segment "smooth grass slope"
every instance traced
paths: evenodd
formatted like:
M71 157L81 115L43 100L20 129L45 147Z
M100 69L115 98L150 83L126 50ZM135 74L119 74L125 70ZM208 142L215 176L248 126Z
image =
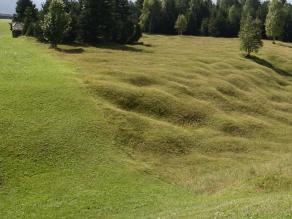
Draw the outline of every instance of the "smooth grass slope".
M189 37L144 36L142 45L131 46L107 45L98 48L63 46L55 53L29 39L11 39L6 24L2 22L1 29L5 34L1 36L1 89L0 95L1 107L1 162L0 214L5 218L33 217L60 218L94 218L98 217L141 218L173 217L192 218L292 218L292 163L291 159L292 143L292 64L290 60L292 52L289 44L274 45L265 41L265 47L258 56L248 60L242 57L238 51L239 43L237 39L224 39Z

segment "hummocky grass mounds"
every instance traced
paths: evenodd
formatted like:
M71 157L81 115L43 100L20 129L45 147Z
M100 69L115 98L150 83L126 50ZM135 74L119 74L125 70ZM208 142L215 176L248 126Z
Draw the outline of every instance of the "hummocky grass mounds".
M292 154L292 77L285 73L292 72L292 64L290 60L292 50L288 47L279 46L267 41L259 54L247 60L239 52L239 41L235 39L221 39L198 37L154 36L146 35L141 41L152 46L146 47L142 45L128 46L138 49L140 53L116 49L87 47L81 55L61 54L66 58L76 64L84 73L84 79L90 91L98 103L103 106L104 112L117 145L135 161L135 166L144 168L143 162L152 171L170 180L187 186L198 192L216 192L226 186L244 186L249 189L253 182L245 179L251 177L249 171L251 163L255 169L263 162L273 163L280 154ZM208 162L196 163L202 155ZM203 185L207 179L211 180L208 184ZM267 169L261 176L269 174ZM292 176L287 174L288 181Z
M92 86L92 87L98 95L102 96L123 109L134 111L146 114L157 117L157 119L163 118L167 119L171 122L193 124L201 123L206 119L208 111L210 111L211 106L210 106L202 101L194 100L189 103L182 102L179 98L164 91L156 88L142 88L138 89L134 87L117 84L110 83L106 82L100 82Z
M238 53L239 42L235 39L222 39L191 37L143 36L144 44L128 46L106 45L99 48L63 46L57 50L48 50L48 46L24 37L13 40L7 22L0 21L0 102L0 218L197 218L291 218L292 195L291 191L292 173L292 158L291 78L288 74L292 71L290 46L280 46L267 42L257 58L247 60Z

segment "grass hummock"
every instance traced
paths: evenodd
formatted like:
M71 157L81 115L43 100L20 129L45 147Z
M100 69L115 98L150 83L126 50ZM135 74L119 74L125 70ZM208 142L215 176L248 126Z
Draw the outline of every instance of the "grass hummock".
M260 53L248 59L239 54L239 39L224 39L220 38L146 35L142 38L143 44L121 46L110 44L98 47L61 45L58 50L49 50L47 46L27 38L11 39L7 22L0 21L0 102L0 218L7 218L211 218L288 218L292 216L292 159L292 69L290 44L274 45L267 40Z

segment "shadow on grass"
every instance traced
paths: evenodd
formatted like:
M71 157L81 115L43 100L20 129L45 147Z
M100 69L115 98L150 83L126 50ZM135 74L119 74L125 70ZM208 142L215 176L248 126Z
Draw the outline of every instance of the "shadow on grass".
M282 69L276 67L271 63L267 61L264 59L262 59L256 56L249 56L251 57L246 57L249 59L260 65L264 66L271 69L280 75L285 76L290 76L291 78L292 74Z
M68 49L60 48L56 48L56 51L69 54L80 54L84 52L84 49L82 48L72 48Z
M64 46L68 46L69 48L56 47L56 51L64 53L73 54L79 54L84 52L86 50L82 49L88 47L93 47L102 49L113 50L122 51L135 52L148 53L152 53L149 51L144 50L146 49L134 47L136 45L148 47L152 47L151 46L150 44L138 43L133 44L129 45L124 44L112 43L102 42L104 43L92 44L73 43L67 44L63 44Z
M94 46L97 48L99 48L113 50L123 51L134 52L148 53L150 52L143 49L134 47L127 45L112 43L101 43L103 44L98 44ZM135 44L138 45L140 44Z
M292 48L292 45L285 44L281 43L277 43L276 45L279 45L283 47Z
M152 47L152 45L151 44L147 44L143 42L135 42L137 43L133 43L133 45L139 45L147 47Z

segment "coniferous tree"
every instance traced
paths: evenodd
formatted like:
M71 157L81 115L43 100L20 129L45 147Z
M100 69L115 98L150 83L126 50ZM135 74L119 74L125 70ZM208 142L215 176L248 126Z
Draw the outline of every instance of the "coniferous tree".
M186 14L189 8L189 0L176 0L176 11L177 15L182 14Z
M162 27L163 31L163 33L170 34L174 34L175 32L174 25L177 17L176 10L176 5L175 0L162 0L162 7L161 11L162 17L161 22L163 23Z
M208 36L209 34L209 18L204 18L206 19L203 19L200 30L201 35Z
M266 33L268 37L272 37L273 41L274 44L275 42L276 37L280 37L283 32L284 21L283 12L283 5L281 1L279 0L271 0L269 4L269 8L268 13L266 18L265 27Z
M130 9L129 4L127 0L115 0L114 15L114 20L113 35L112 37L113 41L121 43L126 43L128 42L130 37L134 30L132 29L134 28L133 24L130 19L129 12Z
M63 0L65 11L68 14L69 22L63 36L62 42L72 42L76 41L97 44L95 43L106 41L112 41L120 43L129 43L137 41L141 36L141 30L151 33L155 33L174 34L176 20L179 14L185 15L187 25L186 34L199 35L209 35L217 37L224 37L237 36L239 31L241 21L250 16L254 19L267 20L267 22L262 22L260 27L265 38L266 34L264 30L273 29L272 26L284 31L273 31L274 38L278 38L279 40L292 41L292 4L279 0L272 0L282 4L281 16L275 16L280 19L270 19L271 15L266 19L268 12L268 2L261 2L258 0L218 0L216 4L209 0L139 0L135 2L127 0ZM30 0L18 0L15 19L24 23L24 32L28 35L34 35L40 40L44 40L44 35L42 30L40 21L44 21L44 16L48 13L50 4L52 0L46 0L41 10L38 12ZM278 25L272 25L271 20L279 20Z
M23 20L24 27L23 28L23 33L28 36L33 36L34 34L34 30L37 20L37 16L38 12L35 6L35 5L30 6L32 7L27 7L25 11L25 16Z
M263 45L262 38L261 40L262 35L261 33L260 22L258 19L254 20L251 16L248 16L242 20L240 30L239 36L241 44L239 45L241 45L240 49L245 52L246 52L247 57L250 57L251 52L257 52Z
M229 30L230 36L236 36L238 34L240 26L240 18L241 16L240 11L240 7L236 5L233 5L229 8L228 13L228 22L230 26L229 25Z
M14 20L20 22L24 22L26 15L26 10L30 8L35 8L35 5L33 4L31 0L18 0L16 4L16 15L14 19Z
M112 14L113 10L113 2L109 0L80 0L81 8L81 12L79 20L79 28L80 26L79 35L79 40L88 43L96 43L101 40L105 40L111 35L111 31L113 27L113 18Z
M216 37L223 36L228 36L228 18L224 10L216 10L212 15L210 19L209 26L209 35Z
M243 7L242 12L242 19L244 19L248 17L249 16L250 16L255 19L255 18L259 17L259 10L260 4L259 0L246 0Z
M207 4L209 3L208 1L200 0L190 0L190 3L189 8L187 14L188 25L187 32L189 34L199 34L200 32L201 25L204 18L208 17L210 12L210 5Z
M285 4L284 9L284 25L283 29L284 29L283 33L281 37L282 40L287 41L292 41L292 5L290 4Z
M80 5L78 1L72 0L64 0L65 10L68 15L69 19L67 27L67 30L64 35L63 42L67 42L67 43L76 41L77 37L78 37L79 29L78 23L81 11Z

